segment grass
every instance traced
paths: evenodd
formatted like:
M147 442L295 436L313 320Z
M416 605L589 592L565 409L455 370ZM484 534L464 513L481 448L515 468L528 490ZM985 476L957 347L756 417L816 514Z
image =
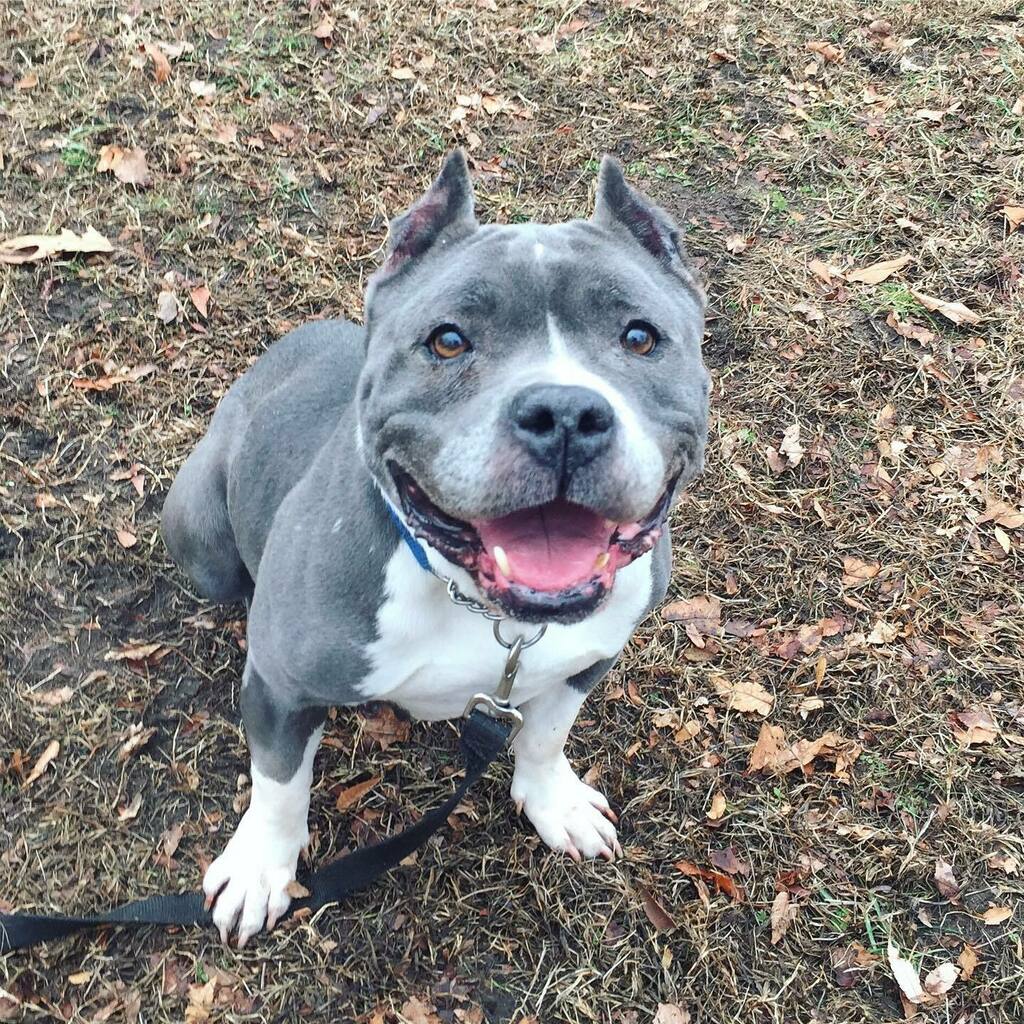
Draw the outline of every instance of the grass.
M707 471L677 512L673 600L717 596L726 628L699 649L679 626L653 615L583 715L569 752L623 812L624 862L576 867L547 852L508 806L508 766L498 766L439 845L344 907L295 923L238 954L201 932L109 933L0 959L0 1019L299 1020L650 1024L662 1002L682 1006L700 1024L898 1021L906 1016L884 955L890 938L925 971L972 946L981 962L919 1021L1019 1021L1024 1014L1022 875L998 857L1024 858L1022 531L986 517L999 501L1021 507L1024 350L1020 286L1024 232L1007 235L1001 205L1022 205L1019 26L995 0L818 4L604 2L413 5L364 0L331 7L337 30L330 49L312 35L324 12L295 5L76 4L14 2L0 54L3 179L0 228L5 236L95 225L116 252L0 271L0 903L82 911L155 891L192 889L238 818L239 775L248 768L237 712L244 610L203 607L169 563L155 530L162 496L226 388L276 336L312 316L360 316L362 285L379 258L388 219L414 199L451 145L469 147L482 219L545 220L587 213L600 152L616 151L638 182L684 224L711 298L705 351L716 381ZM388 751L359 749L359 716L341 711L317 764L313 806L314 858L400 827L446 789L456 754L450 725L422 726ZM769 718L792 743L833 732L864 747L845 783L826 760L782 778L747 770L762 719L727 709L713 682L757 680L776 696ZM704 868L728 846L750 866L741 903L676 869L685 860ZM140 191L94 169L103 144L144 147L154 183ZM905 253L914 261L879 286L820 281L809 262L863 266ZM450 118L458 94L490 91L531 112ZM74 386L104 363L157 370L103 393ZM923 310L910 289L962 303L985 319L962 327ZM980 708L1000 729L992 742L964 744L951 715ZM175 39L192 44L160 84L140 46ZM799 630L841 615L844 627L811 651L784 652ZM385 780L354 809L335 811L336 790L366 772ZM797 421L804 457L774 472L767 453ZM786 935L772 943L771 906L783 888L798 912ZM158 293L172 286L187 315L167 326L154 317ZM890 312L937 335L927 346L898 337L885 322ZM163 644L160 661L107 660L129 642ZM954 902L935 889L936 860L951 862L962 891ZM858 587L844 582L844 556L878 564L878 574ZM131 726L157 729L140 753L117 760ZM154 861L167 830L184 827L170 869ZM62 748L42 778L23 784L51 738ZM851 973L837 967L855 942L877 957ZM842 46L844 59L827 63L805 49L811 39ZM666 909L673 926L659 930L644 911L645 893ZM201 282L213 293L206 321L187 296ZM209 101L192 94L192 79L216 83ZM1014 915L988 926L982 913L1003 905ZM145 493L119 476L137 462ZM36 698L67 686L71 695L52 706ZM917 116L959 103L939 124ZM727 802L721 818L707 817L716 793ZM659 724L674 713L694 732Z

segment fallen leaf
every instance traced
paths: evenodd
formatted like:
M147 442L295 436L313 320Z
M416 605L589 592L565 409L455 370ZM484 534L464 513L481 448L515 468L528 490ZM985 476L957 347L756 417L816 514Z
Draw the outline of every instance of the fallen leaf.
M123 821L133 820L137 817L142 805L142 794L138 792L129 804L120 806L117 812L118 820Z
M954 876L951 864L938 857L935 864L934 879L939 892L948 899L953 900L959 895L960 887Z
M110 171L121 182L142 187L150 184L151 178L147 163L145 150L139 147L127 149L115 144L109 144L102 147L96 169L99 173Z
M993 742L1000 734L999 727L988 712L980 708L970 708L954 715L954 734L959 742L965 746L979 745ZM963 729L956 729L957 722Z
M960 968L950 960L939 965L926 975L923 982L923 988L930 995L934 997L942 996L949 991L960 976Z
M303 899L310 896L310 890L294 879L287 883L285 890L287 894L293 899Z
M922 326L901 320L896 316L895 312L891 311L887 315L886 322L898 335L907 339L916 341L923 345L931 345L936 339L935 333Z
M134 724L129 727L128 736L119 750L117 757L117 762L122 763L143 748L155 734L157 730L155 726L144 727L140 724Z
M746 251L749 246L749 239L738 233L733 233L728 236L725 241L725 247L730 253L738 255Z
M699 634L705 636L718 636L721 613L721 603L717 597L710 595L673 602L663 608L661 614L663 619L668 622L678 622L686 625L688 633L690 627Z
M417 997L412 996L403 1005L400 1012L400 1019L408 1024L440 1024L440 1020L433 1005L424 1002Z
M714 867L730 875L739 874L745 876L751 872L750 864L739 857L732 845L722 850L712 851L709 856L710 861Z
M712 684L719 695L724 701L728 709L743 713L755 713L765 717L771 712L775 699L774 695L770 693L757 681L750 679L744 679L734 683L725 677L717 676L712 679Z
M724 794L719 791L714 794L707 816L711 820L716 821L721 819L725 813L727 804Z
M88 971L83 971L68 976L67 980L71 984L77 986L85 984L93 977L92 972Z
M845 276L841 270L834 266L817 259L812 259L808 264L808 269L826 284L831 284L833 279L837 278L841 279Z
M961 324L966 323L975 325L981 322L983 317L959 302L950 302L910 289L911 295L927 309L933 312L937 312L955 324Z
M974 946L965 942L957 962L961 969L963 981L970 980L980 962L980 958Z
M364 735L382 750L388 749L393 743L405 741L410 735L411 723L408 719L400 717L392 706L383 704L371 709L363 709L361 715Z
M128 643L119 648L108 651L104 656L104 661L147 661L165 647L159 642L144 644Z
M909 255L904 255L896 258L875 263L860 269L855 269L847 272L846 279L851 282L870 284L877 284L883 282L909 263L913 258Z
M887 953L890 969L902 992L911 1003L918 1004L928 1001L928 995L922 987L917 970L909 961L901 957L898 948L890 942L887 949Z
M648 919L658 932L669 931L675 927L675 923L664 907L660 904L648 889L640 889L643 909Z
M65 686L60 688L51 690L38 692L29 694L29 699L36 703L41 704L45 706L52 707L65 703L73 697L74 691L70 686Z
M1009 907L1003 907L991 906L981 915L981 919L986 926L995 926L1000 924L1012 917L1014 911Z
M992 869L1002 871L1008 875L1013 876L1017 874L1020 868L1020 863L1016 855L997 851L989 855L986 859L986 865Z
M152 61L154 65L154 75L155 81L159 84L166 82L169 78L171 73L171 69L169 61L162 49L156 43L146 43L143 47L145 53Z
M113 247L107 238L97 232L90 226L81 236L68 229L63 229L59 235L33 235L19 236L0 242L0 263L15 264L40 261L62 253L109 253L113 251Z
M778 945L795 920L798 912L798 907L790 902L790 893L786 890L781 890L774 898L771 911L771 945Z
M41 777L44 772L60 751L60 743L56 740L51 740L48 744L35 763L29 774L22 784L22 788L26 788Z
M694 879L702 879L712 883L718 891L724 893L737 902L742 902L744 898L743 889L727 874L702 868L692 862L683 860L672 865L682 873Z
M844 52L842 48L826 41L810 41L805 44L805 49L810 52L819 54L826 62L837 63L844 61Z
M335 19L329 14L325 13L318 24L314 28L312 33L315 38L322 40L328 40L332 38L335 27Z
M72 387L81 390L107 391L118 385L126 383L134 383L156 370L155 364L145 364L135 367L124 367L118 372L95 378L78 378L72 381Z
M415 72L413 68L405 66L401 67L392 68L390 72L391 77L400 81L407 81L415 79Z
M781 747L786 743L782 728L765 722L762 726L757 740L751 752L748 768L748 772L757 772L773 768L777 763Z
M806 452L800 441L800 425L798 421L785 429L779 451L787 457L792 466L798 465Z
M340 791L336 800L336 810L344 811L356 803L382 780L380 775L376 775L371 778L348 787Z
M35 88L39 83L39 76L34 72L29 72L18 80L15 84L16 91L29 91Z
M1009 228L1008 233L1012 233L1018 229L1024 222L1024 206L1011 205L1007 204L1002 207L1002 212L1007 222Z
M709 52L708 59L711 65L716 66L727 63L736 63L736 57L730 52L722 48L717 48Z
M191 301L202 317L206 318L208 314L208 308L211 295L209 288L205 285L200 285L190 290L189 295Z
M162 290L159 294L157 302L155 314L157 318L165 324L171 324L178 316L180 307L177 299L173 292L166 290Z
M675 1004L669 1004L659 1003L653 1019L652 1024L690 1024L691 1020L691 1016L688 1010Z
M216 86L214 83L202 80L194 79L189 83L189 89L192 94L198 98L206 100L213 98L216 93Z

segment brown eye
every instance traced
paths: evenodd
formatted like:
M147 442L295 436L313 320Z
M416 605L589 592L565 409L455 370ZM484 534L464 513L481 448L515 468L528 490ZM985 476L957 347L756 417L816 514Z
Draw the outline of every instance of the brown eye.
M660 337L656 329L650 324L640 321L632 321L626 328L621 336L621 344L629 351L637 355L646 356L652 353L658 344Z
M456 358L471 350L471 344L458 329L450 325L442 325L431 332L426 344L433 355L442 360L448 360Z

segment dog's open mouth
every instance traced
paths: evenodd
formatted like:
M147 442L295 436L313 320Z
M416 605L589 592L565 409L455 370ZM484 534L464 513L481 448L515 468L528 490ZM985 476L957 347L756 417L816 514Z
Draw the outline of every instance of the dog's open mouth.
M432 502L410 476L394 465L390 466L406 521L413 532L450 561L469 571L486 598L511 615L527 621L575 621L595 611L611 589L617 571L651 549L660 537L674 488L670 484L653 510L641 520L618 524L585 507L561 499L516 511L498 518L464 521L450 516Z

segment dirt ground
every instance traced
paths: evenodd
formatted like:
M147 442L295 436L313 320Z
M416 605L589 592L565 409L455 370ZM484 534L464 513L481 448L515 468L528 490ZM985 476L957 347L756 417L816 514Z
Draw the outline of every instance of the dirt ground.
M0 959L0 1020L543 1022L847 1024L915 1019L976 1024L1024 1018L1024 617L1021 602L1024 370L1020 281L1024 251L1024 19L1011 0L668 2L657 0L294 3L8 0L0 14L0 237L96 228L113 249L0 268L0 904L83 911L157 891L193 889L244 809L247 761L237 710L245 609L204 606L169 562L156 530L162 496L229 383L287 328L319 315L360 317L362 284L379 260L388 218L413 200L454 144L467 147L485 221L548 220L589 213L600 152L617 153L633 179L679 217L711 292L706 355L715 375L708 469L677 513L673 605L648 621L575 730L570 754L623 812L624 862L578 866L548 852L507 801L508 764L498 765L442 837L372 891L233 952L207 932L100 933ZM396 830L446 792L457 766L454 726L421 726L383 750L370 720L340 711L316 766L313 859ZM887 953L890 942L905 960L903 998ZM354 783L381 778L343 811Z

